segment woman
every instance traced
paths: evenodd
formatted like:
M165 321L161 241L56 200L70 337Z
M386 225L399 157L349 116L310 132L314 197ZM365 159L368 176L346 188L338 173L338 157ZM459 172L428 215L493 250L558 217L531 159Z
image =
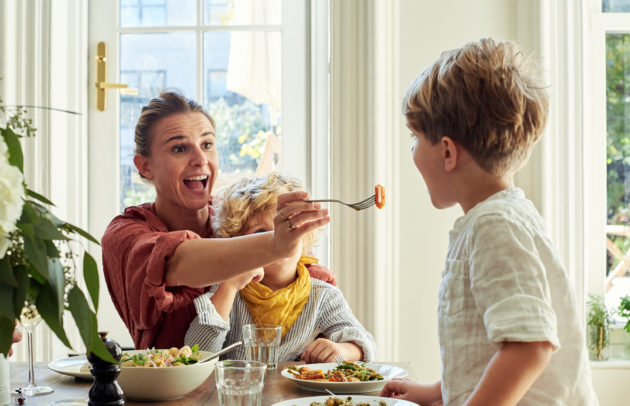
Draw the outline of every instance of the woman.
M156 191L155 202L127 208L124 213L113 219L102 238L103 266L108 289L118 312L130 331L136 348L158 348L181 347L189 324L196 315L192 300L204 292L206 287L238 275L246 274L253 280L261 280L263 267L300 251L300 242L303 235L329 222L328 212L316 204L304 202L308 194L302 191L283 194L278 197L277 213L274 219L275 231L228 239L214 239L210 223L212 213L209 205L212 190L218 171L218 156L215 146L215 127L213 118L198 104L173 91L163 93L143 108L135 132L136 152L134 163L141 176L154 184Z

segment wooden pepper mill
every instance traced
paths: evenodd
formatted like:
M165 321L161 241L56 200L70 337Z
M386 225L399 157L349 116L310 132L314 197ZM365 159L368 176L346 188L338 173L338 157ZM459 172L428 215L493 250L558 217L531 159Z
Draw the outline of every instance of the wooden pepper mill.
M102 341L117 363L113 364L100 358L93 353L88 353L88 360L92 366L90 372L94 378L94 382L89 392L89 397L88 406L115 406L124 405L123 392L116 379L120 373L120 367L118 363L122 356L122 350L119 344L115 341L106 338L107 332L99 332Z

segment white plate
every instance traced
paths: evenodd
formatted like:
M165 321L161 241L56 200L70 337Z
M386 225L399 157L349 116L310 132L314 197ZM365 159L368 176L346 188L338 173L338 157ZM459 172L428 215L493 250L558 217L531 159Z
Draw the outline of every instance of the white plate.
M296 378L294 374L288 371L286 368L281 371L282 376L294 382L302 388L310 391L326 393L326 388L336 394L347 394L372 392L381 390L385 383L395 378L402 378L407 376L408 372L402 368L390 365L369 363L365 363L364 366L375 370L383 376L383 380L376 381L354 382L330 382L305 380ZM297 367L306 366L313 370L321 370L325 373L338 365L334 363L322 363L318 364L297 365Z
M352 399L355 403L360 402L367 402L371 405L378 406L382 400L388 406L407 406L412 405L417 406L417 404L409 401L397 399L372 396L353 395ZM329 395L327 396L320 396L304 398L293 399L280 402L271 406L310 406L312 402L323 402L332 396ZM344 399L348 396L336 396Z
M87 361L85 354L79 356L69 357L50 362L48 365L48 368L58 373L83 379L90 380L94 379L89 371L85 372L81 372L81 368Z

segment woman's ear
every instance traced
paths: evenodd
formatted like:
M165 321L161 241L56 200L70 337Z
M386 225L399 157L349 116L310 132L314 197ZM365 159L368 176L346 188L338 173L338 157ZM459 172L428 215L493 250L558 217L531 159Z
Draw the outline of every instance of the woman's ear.
M141 175L148 179L152 179L153 178L152 174L148 160L148 158L144 156L139 154L135 154L134 156L134 160L133 160L136 167Z
M454 140L447 136L443 136L440 141L441 147L442 157L444 164L444 169L449 172L455 169L457 165L457 161L458 155L457 146Z

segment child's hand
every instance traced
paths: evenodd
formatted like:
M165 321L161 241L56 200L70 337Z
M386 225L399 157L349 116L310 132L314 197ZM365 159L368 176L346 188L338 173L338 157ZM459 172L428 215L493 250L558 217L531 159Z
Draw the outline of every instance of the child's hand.
M318 363L335 362L334 355L340 355L343 359L355 361L362 359L362 351L356 344L349 342L337 343L325 338L316 338L305 350L300 359L306 363Z
M20 330L18 329L17 328L17 319L14 323L15 328L14 329L12 335L12 344L21 341L22 337L22 334ZM9 351L8 355L11 356L13 352L12 345L9 350Z
M254 270L246 272L223 282L224 285L231 287L236 290L239 291L251 282L260 282L264 276L264 272L263 268L258 268Z
M439 406L443 405L441 394L441 386L439 382L432 385L421 384L407 378L398 378L386 383L381 392L380 396L406 400L428 406Z

